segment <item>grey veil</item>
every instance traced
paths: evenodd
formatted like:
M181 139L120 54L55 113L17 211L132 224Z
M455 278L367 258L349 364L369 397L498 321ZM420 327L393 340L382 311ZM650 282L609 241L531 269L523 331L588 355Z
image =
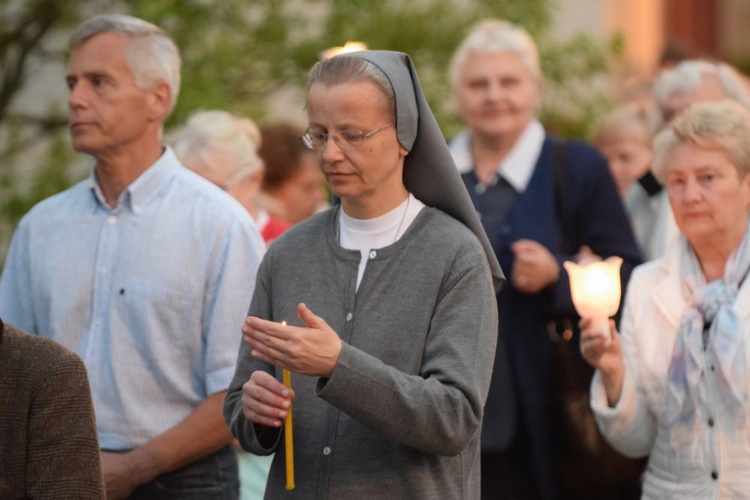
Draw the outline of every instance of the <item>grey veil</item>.
M396 104L396 124L398 140L403 147L409 151L404 163L404 182L406 189L426 205L439 209L464 224L477 236L483 247L491 270L495 291L499 292L505 283L505 277L448 149L446 142L424 96L411 58L405 53L389 51L364 51L346 54L347 57L358 57L366 60L377 66L389 79L394 91Z

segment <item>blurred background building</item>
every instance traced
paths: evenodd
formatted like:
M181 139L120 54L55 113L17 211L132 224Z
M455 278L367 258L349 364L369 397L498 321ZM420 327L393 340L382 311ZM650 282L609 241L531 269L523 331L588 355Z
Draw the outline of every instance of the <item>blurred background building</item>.
M618 33L622 35L625 45L620 70L634 76L647 76L653 74L661 65L663 56L677 56L719 58L736 65L746 72L750 67L750 47L747 27L750 22L750 3L746 0L561 0L555 16L554 32L557 37L564 39L582 31L590 33L601 40Z

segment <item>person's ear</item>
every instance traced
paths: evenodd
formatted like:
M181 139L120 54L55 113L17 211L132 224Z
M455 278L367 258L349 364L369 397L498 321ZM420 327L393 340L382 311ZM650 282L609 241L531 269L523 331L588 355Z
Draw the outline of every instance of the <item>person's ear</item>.
M148 92L149 118L156 121L164 121L168 114L171 95L171 90L168 83L162 81L157 83L150 88Z

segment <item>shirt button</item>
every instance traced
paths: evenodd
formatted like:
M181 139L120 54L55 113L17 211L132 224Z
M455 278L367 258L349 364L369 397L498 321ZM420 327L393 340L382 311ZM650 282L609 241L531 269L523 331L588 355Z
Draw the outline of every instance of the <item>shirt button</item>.
M715 480L718 478L718 473L716 471L712 471L711 473L711 477L714 481Z
M352 320L353 316L353 315L350 311L346 316L346 321L348 322Z
M713 427L714 425L714 420L711 418L709 418L707 422L709 427Z
M369 254L369 258L371 259L375 259L376 255L377 257L377 252L373 250Z
M477 183L475 187L475 192L480 195L484 194L485 193L487 188L484 184L480 183Z
M331 454L331 448L326 446L325 448L324 446L323 453L326 457L327 456Z
M114 224L117 220L117 216L113 215L109 215L107 218L107 222L110 224Z

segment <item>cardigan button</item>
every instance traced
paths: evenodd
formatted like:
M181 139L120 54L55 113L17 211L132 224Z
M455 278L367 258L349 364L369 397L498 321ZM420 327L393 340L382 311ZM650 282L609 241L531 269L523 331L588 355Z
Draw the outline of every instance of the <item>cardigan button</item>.
M331 448L327 446L325 448L324 446L323 453L326 457L327 456L331 454Z
M346 316L346 321L348 322L352 320L353 316L353 315L350 311Z
M714 422L713 418L709 418L707 422L709 427L713 427L714 426Z
M369 253L369 258L371 259L375 259L377 255L377 252L373 250Z
M712 471L711 473L711 477L713 480L717 480L718 478L718 473L716 471Z

